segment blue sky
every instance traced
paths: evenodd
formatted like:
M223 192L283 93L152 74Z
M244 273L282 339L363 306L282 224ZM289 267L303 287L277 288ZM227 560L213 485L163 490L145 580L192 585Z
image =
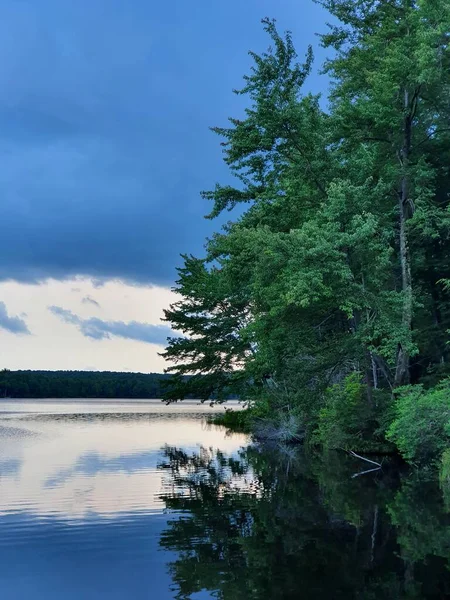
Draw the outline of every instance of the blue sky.
M144 0L0 0L0 126L2 231L0 238L0 281L14 280L24 285L25 296L30 284L48 285L49 281L66 281L72 290L75 278L93 282L120 281L125 288L135 286L171 287L181 251L201 254L205 236L221 225L203 219L209 208L198 192L230 177L221 161L220 141L208 127L225 124L228 116L239 116L246 104L230 91L239 86L250 65L248 50L263 51L269 43L259 21L265 16L276 17L280 30L291 29L300 55L310 42L315 46L318 66L324 57L315 34L325 29L326 13L310 0L229 0L225 2L173 0L169 3ZM22 319L17 332L23 345L27 329L33 334L32 326L12 302L4 305L0 317L0 328L5 319ZM308 84L312 90L323 90L326 82L315 73ZM78 318L103 318L93 303L91 313ZM50 304L71 310L55 295ZM114 323L138 321L115 314ZM108 346L108 335L97 341L97 348ZM55 313L48 315L49 327L55 322ZM5 302L0 284L0 302ZM10 325L7 335L15 336Z

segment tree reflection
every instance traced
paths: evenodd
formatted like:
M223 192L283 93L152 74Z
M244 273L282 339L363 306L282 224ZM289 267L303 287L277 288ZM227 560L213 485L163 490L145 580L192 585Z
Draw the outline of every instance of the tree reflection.
M177 513L161 537L161 546L178 556L169 565L177 599L185 600L201 590L207 590L222 600L267 600L308 598L349 599L445 598L450 591L450 579L448 571L450 521L437 488L437 495L422 494L424 482L410 479L399 485L397 478L383 472L351 479L359 464L336 454L323 458L309 458L300 450L247 448L233 458L213 449L203 448L197 452L188 453L178 448L165 447L163 461L158 467L166 473L162 497L167 508Z

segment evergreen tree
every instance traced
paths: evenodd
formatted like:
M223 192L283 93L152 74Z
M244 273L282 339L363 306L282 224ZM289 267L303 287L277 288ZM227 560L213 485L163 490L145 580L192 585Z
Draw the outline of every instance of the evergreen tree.
M175 362L166 371L176 373L168 382L170 387L165 397L170 400L177 400L189 394L205 400L211 397L220 400L237 391L242 391L244 366L248 357L252 355L251 343L241 334L249 318L249 306L245 286L231 287L227 271L221 268L220 263L208 269L204 261L190 256L184 256L185 266L179 270L179 277L176 290L183 298L165 311L165 320L170 321L173 329L182 333L182 337L171 338L163 355L166 359Z
M369 405L373 405L373 388L392 390L408 382L416 383L448 372L449 291L441 281L449 278L450 220L448 190L450 186L450 5L437 0L322 0L335 21L321 42L334 53L324 66L332 84L326 111L319 97L301 92L312 65L312 50L308 49L304 64L298 62L291 35L280 36L272 20L262 21L273 46L263 55L251 54L255 63L240 92L250 100L244 119L230 119L230 127L213 129L223 140L224 160L237 179L236 187L219 185L202 195L213 202L211 218L242 204L246 209L208 242L205 260L186 258L176 290L183 297L165 316L186 338L172 340L164 356L177 363L168 368L179 376L174 398L193 388L181 377L189 373L207 374L209 390L225 389L225 381L239 381L248 396L261 394L263 380L271 383L272 396L282 391L290 411L293 403L302 405L303 414L317 415L325 397L323 390L356 370L365 384Z

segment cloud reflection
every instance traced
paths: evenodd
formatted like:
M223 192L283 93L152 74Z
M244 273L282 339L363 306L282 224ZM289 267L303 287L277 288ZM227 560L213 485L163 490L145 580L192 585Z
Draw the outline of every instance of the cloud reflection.
M207 447L218 448L227 453L235 452L246 443L246 437L242 435L227 437L223 431L215 427L205 427L200 420L179 414L176 418L152 419L147 415L125 419L85 419L20 418L20 427L35 435L0 438L0 451L3 457L3 463L14 477L0 478L0 515L30 513L37 518L51 517L75 522L92 517L114 519L125 514L153 514L163 512L164 506L159 498L165 474L156 468L162 447L167 444L180 446L193 450L201 444ZM14 419L7 419L11 426L17 426Z

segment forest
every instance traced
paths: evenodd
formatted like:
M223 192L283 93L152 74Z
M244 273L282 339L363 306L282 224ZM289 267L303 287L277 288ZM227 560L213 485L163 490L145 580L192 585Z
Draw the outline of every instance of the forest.
M149 374L133 373L74 371L10 371L5 369L0 372L0 396L14 398L121 398L154 399L161 398L163 393L163 382L171 379L169 375L153 373Z
M450 170L450 3L438 0L320 0L330 14L330 23L319 38L329 57L322 66L314 63L313 48L304 48L299 58L291 32L280 33L274 20L266 18L262 22L270 43L265 53L249 52L254 64L235 93L246 98L246 112L213 129L219 137L230 179L201 194L210 204L209 220L229 214L231 219L206 242L204 256L184 255L175 289L179 299L165 312L165 320L182 336L170 339L164 354L174 378L165 398L175 401L188 395L221 400L231 390L247 402L248 411L238 419L277 439L296 439L320 448L372 452L399 452L410 464L445 464L450 471ZM309 76L318 70L329 79L327 96L310 92Z

